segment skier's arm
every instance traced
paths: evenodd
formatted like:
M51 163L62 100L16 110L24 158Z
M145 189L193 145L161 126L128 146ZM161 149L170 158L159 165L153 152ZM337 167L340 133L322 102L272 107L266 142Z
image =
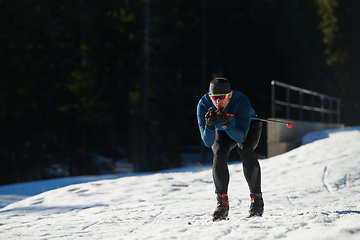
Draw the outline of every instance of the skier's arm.
M215 130L211 130L206 127L205 116L208 110L206 106L203 102L200 101L197 106L197 116L198 124L201 136L202 141L204 142L205 146L210 148L213 145L215 137Z

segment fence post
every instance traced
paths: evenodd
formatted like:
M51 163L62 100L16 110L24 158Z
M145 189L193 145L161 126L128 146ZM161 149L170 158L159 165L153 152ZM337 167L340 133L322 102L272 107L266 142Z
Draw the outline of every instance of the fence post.
M337 102L337 123L340 123L340 101L342 100L338 99Z
M275 118L275 83L277 83L273 80L271 83L272 87L271 85L271 93L272 91L271 97L272 95L271 104L271 117L274 118Z
M314 103L314 95L311 95L311 105L312 109L311 114L312 121L314 122L315 118L314 111L314 106L315 108Z
M330 121L331 124L332 122L332 117L333 113L332 110L333 112L332 104L333 100L331 99L329 99L329 106L330 110L330 114L329 118L330 117L329 121Z
M303 105L303 100L302 95L303 97L303 92L300 92L299 90L299 103L302 107ZM302 121L303 117L303 110L304 109L300 108L300 121Z
M286 100L287 104L286 109L286 118L289 119L290 117L290 111L289 107L290 101L290 89L288 88L286 88Z
M324 111L323 113L324 107L324 99L323 95L320 96L321 102L321 111L322 109L321 114L321 122L324 122Z

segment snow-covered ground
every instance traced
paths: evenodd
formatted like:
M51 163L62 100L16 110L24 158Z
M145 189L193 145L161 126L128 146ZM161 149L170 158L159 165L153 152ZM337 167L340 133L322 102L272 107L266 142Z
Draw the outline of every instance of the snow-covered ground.
M34 195L8 205L0 209L0 239L124 239L128 240L137 239L292 239L360 239L360 127L310 133L304 137L305 145L284 154L260 161L262 168L262 187L265 204L265 212L262 218L246 219L250 202L248 189L242 171L242 163L234 163L229 166L231 177L229 189L230 221L214 222L209 221L216 204L211 174L211 166L203 166L149 174L121 176L111 175L100 181L101 176L85 179L80 178L52 180L34 183L19 184L0 187L0 202L5 205L29 195ZM61 188L47 191L57 185Z

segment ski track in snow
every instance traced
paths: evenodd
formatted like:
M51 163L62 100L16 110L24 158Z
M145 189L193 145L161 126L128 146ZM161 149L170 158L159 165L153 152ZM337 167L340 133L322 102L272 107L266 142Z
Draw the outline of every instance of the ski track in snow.
M195 167L188 171L161 172L152 174L131 176L71 185L45 192L8 205L0 210L0 239L124 239L128 240L139 239L270 239L360 239L360 127L308 134L310 139L316 139L316 134L323 136L321 140L311 142L284 154L260 161L262 169L262 187L265 204L264 217L247 219L250 200L248 189L242 171L241 163L229 164L230 175L229 196L230 208L229 221L214 222L210 221L212 213L216 206L216 198L212 181L211 166Z

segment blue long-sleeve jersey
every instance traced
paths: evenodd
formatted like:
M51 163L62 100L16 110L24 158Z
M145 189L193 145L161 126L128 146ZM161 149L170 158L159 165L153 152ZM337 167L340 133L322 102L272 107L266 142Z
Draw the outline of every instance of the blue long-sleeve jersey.
M230 126L224 130L218 122L215 126L218 130L226 131L229 136L234 140L239 143L244 142L250 127L251 117L256 117L256 113L251 107L250 102L246 95L236 90L232 90L233 92L230 102L226 107L224 111L226 114L230 116ZM200 133L205 146L210 147L213 145L215 138L215 130L211 130L206 127L205 114L211 109L216 110L208 93L207 92L200 100L197 106L197 117Z

